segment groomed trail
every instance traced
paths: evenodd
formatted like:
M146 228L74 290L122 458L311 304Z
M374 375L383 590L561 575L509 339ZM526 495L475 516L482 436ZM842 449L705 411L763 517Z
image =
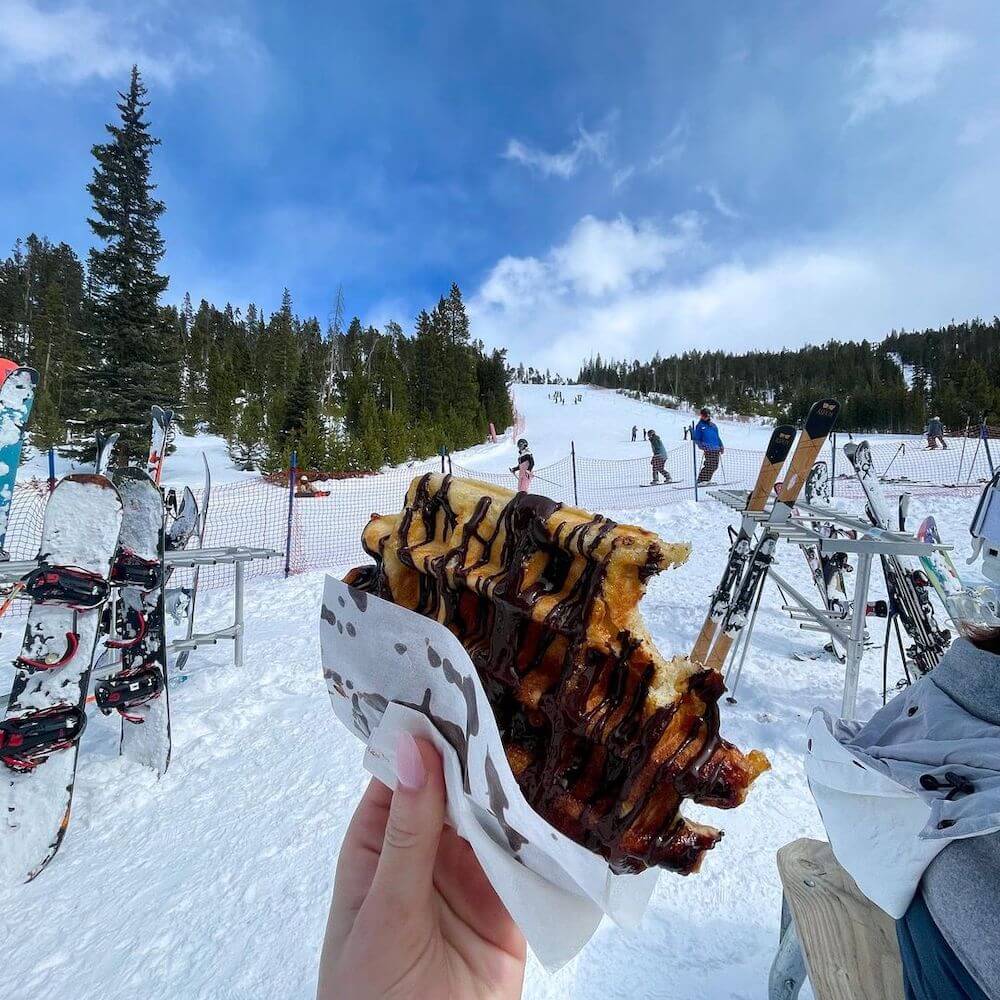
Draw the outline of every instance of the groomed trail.
M277 997L304 1000L314 997L316 968L339 844L365 783L361 744L335 721L319 667L318 618L323 572L255 580L248 584L246 665L238 674L225 646L193 654L189 680L171 686L174 758L163 780L117 757L117 720L94 715L83 738L72 826L52 867L33 884L9 888L0 899L5 1000L69 997L79 1000L169 1000ZM804 727L814 705L838 712L843 668L820 652L821 639L793 626L768 588L736 706L722 705L722 732L741 747L764 749L774 766L754 787L745 806L728 813L688 806L688 815L720 825L727 834L696 876L662 876L641 930L627 934L606 922L580 957L554 977L530 962L524 997L603 1000L644 996L688 1000L763 1000L778 935L780 893L773 855L781 845L802 836L823 836L801 769ZM727 528L736 519L717 503L684 501L613 517L655 530L667 539L693 541L690 562L651 581L642 609L658 646L669 655L690 650L727 553ZM605 457L646 455L641 428L654 425L671 448L692 416L630 401L609 391L567 387L565 407L545 398L551 387L516 387L516 396L539 465L566 454L571 437L582 454ZM932 512L961 569L969 552L967 527L975 500L914 500L910 514L913 525ZM859 713L864 718L881 704L881 649L871 649L862 666ZM514 462L510 438L455 456L467 467L499 472ZM807 594L813 586L802 554L782 543L777 552L783 573ZM198 629L223 626L231 609L230 594L207 590ZM769 429L736 422L721 427L727 445L762 447ZM14 657L23 619L12 619L0 644L2 663ZM880 644L883 622L875 618L871 632ZM896 658L891 658L890 685L900 676ZM640 441L629 442L632 423L640 426Z

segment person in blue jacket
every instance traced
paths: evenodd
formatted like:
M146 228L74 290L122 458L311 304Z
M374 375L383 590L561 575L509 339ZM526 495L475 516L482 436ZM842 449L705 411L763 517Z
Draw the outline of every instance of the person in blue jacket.
M698 477L698 483L710 482L719 465L720 457L725 451L717 425L712 421L710 411L703 407L700 411L700 419L692 432L692 438L697 446L703 453L703 462Z

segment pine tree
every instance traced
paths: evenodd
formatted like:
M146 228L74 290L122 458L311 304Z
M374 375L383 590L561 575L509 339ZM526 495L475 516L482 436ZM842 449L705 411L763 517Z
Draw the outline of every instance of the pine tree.
M151 180L151 153L160 140L152 136L146 114L149 102L137 67L133 66L128 93L119 93L119 122L106 125L111 140L91 148L96 164L88 190L93 200L93 216L87 221L102 245L91 250L89 257L91 320L84 342L86 360L77 373L85 430L115 426L122 432L119 449L123 457L140 455L147 447L149 412L152 403L177 403L165 395L177 377L171 370L178 362L158 321L157 303L169 280L157 270L165 249L157 222L165 207L154 195L155 187Z

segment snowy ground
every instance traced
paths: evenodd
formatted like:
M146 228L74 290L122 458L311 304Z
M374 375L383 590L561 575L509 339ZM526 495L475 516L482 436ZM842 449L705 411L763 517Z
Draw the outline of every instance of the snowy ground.
M85 1000L279 997L304 1000L314 995L315 972L338 846L364 784L361 744L334 720L319 665L318 619L323 573L252 581L248 587L246 666L237 672L225 647L194 654L190 679L172 688L174 758L161 782L117 758L116 723L96 715L84 736L72 824L59 856L34 884L10 888L0 901L0 923L11 929L3 946L5 995L9 1000L61 996ZM694 877L662 876L641 930L627 934L606 922L575 962L553 977L530 964L525 997L594 1000L643 996L676 1000L759 1000L767 996L767 973L777 940L780 894L774 859L777 848L800 836L823 836L801 767L803 728L814 705L839 709L843 669L831 658L793 660L819 652L820 640L793 627L768 589L737 706L723 706L723 733L742 748L763 748L774 766L755 786L746 805L731 813L688 807L689 814L724 827L727 836ZM666 654L689 650L726 556L726 528L735 519L716 503L684 501L616 517L695 544L689 564L652 580L642 608L653 636ZM588 456L646 455L649 445L628 441L631 424L656 426L669 446L692 417L589 389L582 405L557 406L546 399L546 387L519 387L518 402L539 464L566 454L571 436ZM913 501L912 519L935 513L945 539L957 543L956 563L968 555L968 524L974 500ZM871 649L863 665L858 713L864 718L881 703L881 649ZM510 439L456 456L467 466L498 472L513 463ZM222 626L231 612L228 594L208 591L198 629ZM782 545L778 552L782 571L806 593L812 585L801 553ZM762 446L768 430L735 422L721 429L733 446ZM0 643L0 662L13 658L18 637L13 627ZM191 464L191 482L200 482L200 458ZM881 641L881 621L873 621L875 639Z

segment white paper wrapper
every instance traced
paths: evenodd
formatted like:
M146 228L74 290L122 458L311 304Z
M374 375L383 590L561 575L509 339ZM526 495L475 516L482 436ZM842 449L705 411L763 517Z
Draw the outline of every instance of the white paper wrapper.
M560 834L527 804L509 767L494 717L473 664L458 640L439 623L356 590L328 576L321 615L321 642L323 670L337 718L368 745L364 766L390 788L396 786L395 749L397 734L403 730L430 739L442 754L447 789L449 822L469 841L492 884L543 965L552 972L575 956L594 933L604 913L624 928L635 927L641 919L659 874L655 868L634 876L615 875L600 857Z

